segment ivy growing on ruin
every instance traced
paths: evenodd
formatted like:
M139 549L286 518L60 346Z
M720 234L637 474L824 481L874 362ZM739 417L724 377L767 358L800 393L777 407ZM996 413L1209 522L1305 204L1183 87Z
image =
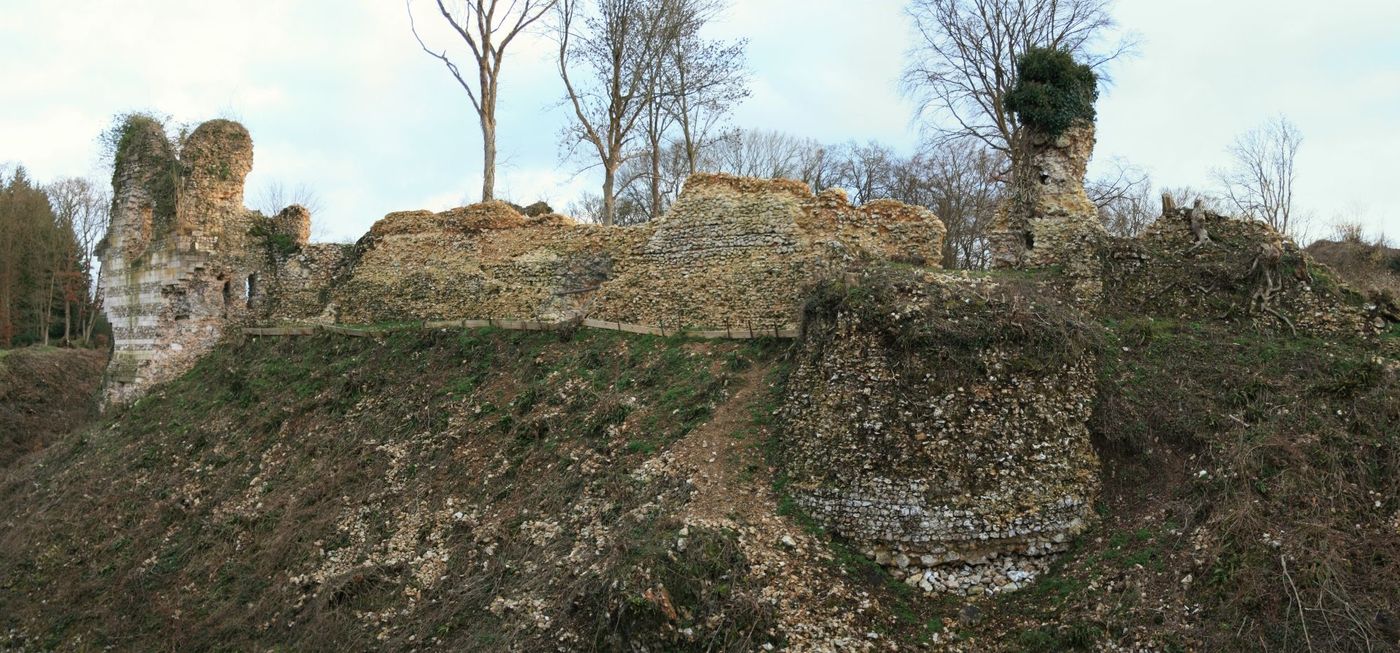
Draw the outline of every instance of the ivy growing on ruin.
M176 145L167 134L164 120L150 113L135 112L120 116L103 136L104 145L110 152L115 162L113 176L114 198L121 197L126 183L138 183L149 197L152 204L152 224L156 228L174 224L180 188L186 171L179 159ZM129 173L136 167L134 177Z
M300 247L291 235L277 230L271 219L262 218L255 221L253 225L249 230L249 235L263 247L270 261L274 261L279 257L285 257L298 251Z
M1095 117L1094 104L1098 96L1096 73L1087 65L1077 63L1069 52L1050 48L1031 48L1018 61L1018 73L1016 85L1005 97L1005 106L1017 115L1024 125L1052 137L1058 136L1077 122L1092 122Z

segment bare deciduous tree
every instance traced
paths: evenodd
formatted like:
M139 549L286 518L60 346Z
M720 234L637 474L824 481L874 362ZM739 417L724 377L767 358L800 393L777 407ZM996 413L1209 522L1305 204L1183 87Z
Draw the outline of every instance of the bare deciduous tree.
M946 228L943 256L944 265L951 268L980 269L987 267L990 260L986 235L994 219L997 206L1003 191L998 183L998 172L1005 167L1005 157L974 139L965 138L923 148L925 152L913 159L929 189L930 197L926 200L895 198L926 206L939 216Z
M724 6L719 0L664 0L664 14L669 16L673 26L666 37L650 87L650 101L644 122L648 168L644 173L649 194L647 213L652 217L659 216L668 202L667 190L679 188L685 177L696 172L701 150L715 124L748 94L744 60L745 41L726 43L704 39L699 32ZM663 165L676 163L665 159L680 154L684 167L680 174L663 174ZM681 147L674 153L669 142L673 140Z
M630 157L619 170L619 179L623 181L619 186L616 224L634 224L658 218L677 198L689 174L682 144L674 139L662 139L659 143L659 151L648 146L645 156ZM644 184L632 183L639 180L646 180ZM652 140L649 133L648 144Z
M742 176L769 178L787 178L802 181L818 191L839 184L839 158L832 155L831 149L812 139L805 139L781 132L764 130L730 129L720 134L703 148L699 163L699 169Z
M851 200L857 204L863 204L871 200L892 197L891 186L900 163L897 156L887 147L872 141L863 146L851 143L842 149L839 168L840 183L851 192Z
M266 216L274 216L287 207L293 205L300 205L314 215L322 209L322 202L320 196L308 186L301 184L290 187L279 181L273 181L263 188L259 194L255 209Z
M102 185L85 178L62 178L46 186L45 191L53 208L55 219L61 230L71 233L74 247L68 248L62 261L60 278L64 303L64 344L72 342L75 338L84 343L89 343L94 329L100 317L102 298L97 280L98 266L96 250L107 229L110 210L110 195Z
M262 189L253 208L266 216L273 217L289 206L298 205L306 209L311 215L311 226L310 241L315 242L326 242L333 236L321 215L323 204L321 196L304 183L289 187L278 181L273 181ZM463 197L463 203L471 203L469 197Z
M558 69L565 86L567 100L574 110L574 121L565 132L565 144L571 155L581 143L591 146L603 171L601 223L614 223L618 186L618 171L626 160L634 154L639 122L645 119L652 104L661 57L678 30L675 0L591 0L589 12L576 0L558 0Z
M1159 216L1160 198L1154 195L1150 177L1145 170L1120 159L1115 159L1107 173L1086 182L1086 193L1097 208L1104 227L1110 234L1127 237L1135 237Z
M467 0L449 5L442 0L436 0L436 5L442 17L469 48L476 66L476 80L470 81L444 50L440 52L430 49L419 34L413 21L411 0L405 0L412 32L423 51L441 61L466 92L478 116L483 140L483 201L494 199L496 147L496 113L502 64L507 46L524 31L552 9L558 0L512 0L507 4L496 0Z
M1216 171L1215 176L1222 187L1224 199L1234 210L1265 222L1281 233L1301 238L1300 227L1304 226L1295 214L1293 208L1293 198L1295 175L1295 161L1302 137L1296 126L1281 115L1238 137L1228 150L1232 158L1232 165L1228 168Z
M745 57L746 42L742 40L730 43L706 40L700 37L698 30L702 22L678 36L666 52L664 72L667 90L666 109L676 121L688 174L695 174L700 160L700 151L718 122L739 102L749 95ZM701 0L705 12L699 13L706 21L722 6L715 2L705 3Z
M1112 0L912 0L907 10L914 23L916 38L903 79L904 90L919 100L921 114L939 114L952 123L938 128L943 138L969 136L1010 157L1015 150L1021 131L1016 116L1005 107L1004 99L1016 82L1018 58L1033 46L1065 50L1103 76L1101 67L1132 49L1133 41L1126 38L1104 44L1115 23L1108 10Z

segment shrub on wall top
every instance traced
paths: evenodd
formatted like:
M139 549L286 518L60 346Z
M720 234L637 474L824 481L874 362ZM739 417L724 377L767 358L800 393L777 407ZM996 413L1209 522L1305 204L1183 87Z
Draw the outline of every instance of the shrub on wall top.
M1015 113L1024 125L1053 137L1061 134L1079 119L1091 121L1095 118L1094 103L1098 96L1096 75L1088 65L1076 63L1068 52L1050 48L1032 48L1018 59L1018 73L1016 86L1007 94L1004 101L1005 107Z

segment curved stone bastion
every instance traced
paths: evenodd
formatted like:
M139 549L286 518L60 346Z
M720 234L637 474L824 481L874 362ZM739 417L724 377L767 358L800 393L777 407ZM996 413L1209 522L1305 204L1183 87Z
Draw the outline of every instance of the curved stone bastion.
M782 413L787 491L805 511L830 530L844 536L907 583L927 591L973 595L1018 589L1048 566L1049 555L1063 550L1086 526L1098 488L1098 466L1086 425L1095 395L1094 331L1071 309L1024 281L960 278L951 274L885 271L831 287L809 312L804 340Z

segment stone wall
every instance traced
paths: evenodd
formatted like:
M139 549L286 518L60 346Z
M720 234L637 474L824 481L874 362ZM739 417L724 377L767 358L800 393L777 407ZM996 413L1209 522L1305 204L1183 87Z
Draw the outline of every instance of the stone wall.
M1102 273L1099 255L1106 235L1095 206L1088 198L1084 185L1086 171L1095 141L1093 123L1081 122L1056 137L1030 132L1025 135L1024 152L1015 164L1010 192L999 207L989 239L992 250L993 266L999 268L1057 268L1071 284L1079 298L1092 302L1099 298L1102 288Z
M268 256L249 279L250 293L249 301L254 320L258 323L304 322L329 323L334 321L334 316L328 313L329 292L337 273L345 263L350 246L338 244L305 244L287 252Z
M886 201L853 208L838 191L814 196L803 184L784 180L743 179L722 175L695 175L687 183L676 204L659 220L633 227L585 226L559 215L523 216L502 202L481 204L436 214L421 211L389 214L355 248L355 261L331 291L331 312L340 322L367 323L412 319L498 318L554 320L575 317L672 327L775 326L795 322L805 287L861 259L900 259L938 266L944 229L940 221L926 210Z
M106 383L105 402L123 403L140 395L150 385L180 373L217 342L226 323L247 314L247 280L252 268L244 250L251 217L242 205L244 177L252 166L252 142L243 126L224 120L208 121L194 130L178 153L157 122L143 119L129 120L114 166L114 197L111 227L101 248L103 305L114 331L114 349Z
M806 287L861 260L888 259L938 267L944 228L929 211L885 200L853 208L839 190L815 195L799 182L698 174L690 179L672 210L658 220L632 228L586 225L536 209L529 217L504 202L490 202L438 213L415 211L388 214L354 246L309 244L309 212L294 205L269 218L243 208L243 182L252 165L252 140L242 125L221 119L200 124L178 148L155 121L138 117L128 121L115 163L113 217L102 255L106 311L114 326L115 346L106 391L107 402L129 402L150 386L185 371L233 325L311 321L360 324L431 319L490 318L557 320L583 318L667 327L780 327L796 322Z
M970 280L942 274L918 274L898 282L863 277L846 297L884 297L870 304L844 298L832 313L811 320L784 407L785 469L795 501L824 526L848 538L906 582L927 591L970 595L1018 589L1048 565L1049 555L1062 550L1086 525L1098 487L1098 471L1087 428L1095 391L1095 354L1085 334L1036 331L1044 324L1071 324L1076 318L1038 291L1023 293L992 279Z

